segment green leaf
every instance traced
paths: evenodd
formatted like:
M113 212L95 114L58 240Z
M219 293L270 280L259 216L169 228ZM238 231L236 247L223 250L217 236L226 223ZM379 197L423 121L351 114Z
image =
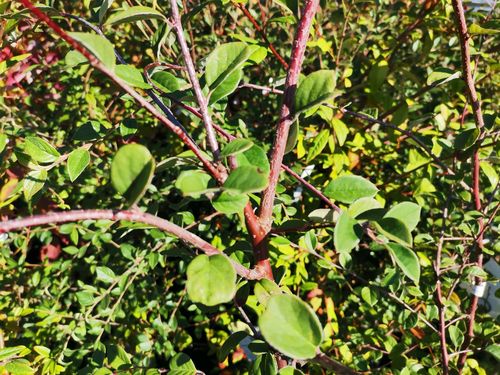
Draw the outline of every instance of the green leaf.
M170 369L169 374L178 375L196 375L196 368L193 362L189 356L183 353L178 353L171 359L169 363Z
M187 280L186 284L189 297L194 302L203 304L207 306L213 306L231 301L236 292L236 273L230 261L224 255L218 255L208 256L203 254L196 257L189 265L187 269Z
M107 12L110 8L114 1L115 0L103 0L99 10L98 16L99 20L99 24L102 25L102 24Z
M489 345L485 350L489 353L494 356L497 361L500 361L500 345L496 344L491 344L493 345Z
M209 102L210 105L215 103L220 100L228 96L236 90L240 82L243 77L243 73L242 69L241 69L234 72L229 75L210 93Z
M150 7L142 6L133 6L129 8L122 11L119 11L111 15L104 24L106 26L138 21L142 20L155 19L161 20L165 21L166 19L164 15L158 11Z
M420 266L417 255L411 250L406 247L399 244L393 243L389 243L384 245L391 254L395 260L397 265L398 265L405 275L418 284L420 276Z
M323 338L323 331L318 318L310 306L294 295L284 294L279 295L272 295L269 299L265 310L259 318L258 324L262 334L266 341L272 346L287 356L296 359L307 359L314 358L321 342Z
M23 192L24 196L27 201L31 200L32 197L42 189L44 185L47 178L47 171L43 169L41 170L35 170L28 173L25 177L23 181Z
M428 75L427 81L427 85L431 86L438 86L446 83L452 80L460 78L460 71L454 71L450 69L446 68L437 68Z
M242 153L236 155L236 160L239 167L246 166L251 166L258 167L265 175L269 174L270 169L270 165L266 154L264 150L259 146L254 144L251 148L247 150Z
M223 191L217 198L212 201L213 207L218 211L223 213L227 215L238 213L242 213L245 207L249 200L248 196L245 194L235 194L229 191Z
M253 142L249 140L245 139L235 139L225 146L220 153L221 157L227 157L229 156L238 154L243 152L249 149L253 146Z
M274 281L266 279L263 279L256 282L254 288L254 293L259 303L263 305L267 305L267 303L271 295L278 294L282 294L282 291L278 285Z
M5 361L15 356L21 355L22 352L27 350L29 354L29 348L28 350L25 346L19 345L19 346L0 348L0 361Z
M144 89L149 89L152 87L145 82L144 78L140 70L131 65L122 64L117 66L115 70L116 75L124 81L130 86L139 88Z
M90 161L90 154L88 150L84 148L80 148L71 152L68 157L67 164L67 172L69 176L71 182L75 181L86 168Z
M99 35L89 33L77 32L69 32L68 34L74 39L81 44L88 50L110 70L114 71L116 64L114 49L113 45L105 38Z
M420 220L421 207L415 203L409 202L402 202L392 207L387 213L384 217L389 217L397 219L404 223L410 232L414 230Z
M410 231L407 226L403 222L398 219L391 217L385 217L380 220L374 222L375 225L378 231L390 240L394 241L402 245L407 246L412 246L412 237Z
M467 149L474 145L476 141L479 137L479 131L476 127L472 127L461 131L455 138L454 143L454 148L457 150L462 151Z
M35 370L29 365L31 365L29 361L25 359L16 359L11 361L5 365L5 369L9 374L22 375L28 375L35 374Z
M87 291L81 291L76 293L76 297L79 303L83 306L89 306L93 304L94 300L93 294L91 292Z
M361 289L361 296L365 302L367 302L372 307L377 303L378 299L377 292L370 287L366 286Z
M8 138L5 134L1 133L0 134L0 153L2 153L6 146L8 142Z
M298 114L324 102L333 96L336 84L335 72L331 70L320 70L310 74L300 82L295 95L295 113Z
M274 356L270 353L265 353L261 355L258 355L252 365L250 372L251 375L263 375L276 374L278 370L277 362Z
M208 185L211 179L211 176L200 170L189 170L181 172L176 181L175 187L181 191L185 196L191 196L198 197L202 194L210 190L208 189Z
M304 373L298 369L295 368L290 366L288 366L283 368L277 373L280 375L304 375Z
M299 131L299 123L297 119L295 122L294 120L290 126L287 142L285 148L285 154L286 154L292 151L295 147L297 142Z
M339 217L334 229L334 246L337 252L349 252L358 245L363 232L361 227L356 220L352 219L346 211L343 211Z
M464 335L463 333L457 325L452 325L448 327L448 331L451 341L456 349L460 348L464 340Z
M347 137L349 134L349 130L345 123L341 120L335 117L331 119L331 124L338 142L339 146L343 146Z
M119 369L121 366L130 364L131 363L130 359L130 355L125 351L123 347L119 345L111 344L112 345L107 345L106 352L109 366L113 369Z
M151 80L153 80L154 84L161 90L166 93L174 92L180 89L179 81L176 76L168 72L164 71L160 71L155 73L151 76Z
M226 80L230 78L234 81L236 76L235 73L239 71L248 59L259 47L257 46L249 46L242 42L233 42L220 45L213 50L207 58L206 63L205 76L206 82L212 92Z
M38 137L30 136L26 137L24 147L24 152L30 156L34 161L41 163L51 163L57 160L60 156L59 152L50 144L46 141Z
M100 281L102 281L106 283L111 283L115 280L116 276L114 272L109 268L104 266L100 266L96 267L96 279Z
M388 61L383 60L372 66L369 73L368 79L370 88L373 94L376 94L376 92L385 81L389 71Z
M310 163L313 159L320 155L326 145L327 145L330 134L329 130L325 129L323 129L315 138L312 145L309 150L307 158L306 163Z
M486 28L474 23L468 27L468 31L470 34L483 35L492 35L496 34L500 32L498 29Z
M378 190L376 186L366 179L362 177L354 175L344 175L333 180L329 183L324 192L325 195L338 201L345 203L352 203L356 200L365 197L373 197L377 194Z
M117 192L124 196L131 205L136 203L142 196L152 180L155 166L154 159L147 148L139 144L129 144L120 148L114 157L111 166L111 180L113 185Z
M224 189L238 193L245 193L258 192L263 190L267 187L268 183L267 175L260 168L252 166L240 166L232 171L223 185Z
M349 215L353 218L359 220L361 215L368 213L372 210L375 215L383 207L377 200L368 197L364 197L359 199L355 201L349 206L348 211Z
M227 357L231 351L235 349L242 340L248 336L248 333L244 331L239 331L232 333L226 340L222 346L217 353L217 358L220 363L224 362Z

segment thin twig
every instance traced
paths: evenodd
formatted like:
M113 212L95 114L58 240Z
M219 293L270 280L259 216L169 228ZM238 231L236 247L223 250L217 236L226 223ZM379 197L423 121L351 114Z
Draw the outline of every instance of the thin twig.
M211 117L208 110L208 100L204 95L197 77L195 67L185 38L178 6L176 0L170 0L173 19L173 25L176 32L178 41L180 45L183 58L185 62L191 84L196 96L200 109L207 134L207 139L215 159L217 161L220 153L219 146L216 138L216 134L213 126Z

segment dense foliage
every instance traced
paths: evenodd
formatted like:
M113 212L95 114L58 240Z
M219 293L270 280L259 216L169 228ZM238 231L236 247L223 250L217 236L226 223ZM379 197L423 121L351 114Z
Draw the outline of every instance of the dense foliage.
M281 373L492 374L499 370L498 313L489 307L495 301L493 264L498 257L498 118L498 24L494 7L464 7L470 40L461 38L456 0L320 1L296 1L184 0L173 7L170 1L103 0L63 1L48 0L37 4L63 31L26 9L27 1L1 1L0 102L0 374L115 373ZM283 165L274 196L271 173L281 171L276 149L286 122ZM304 30L305 59L301 62L297 52L301 26ZM297 86L284 83L296 68L292 61L299 61ZM63 218L49 214L87 210L85 215ZM192 59L200 91L185 67ZM165 113L167 123L151 113L150 106ZM311 28L301 11L312 8ZM473 98L476 89L480 99L480 113ZM467 58L475 91L467 78ZM180 48L185 37L190 50ZM179 6L182 24L174 15ZM29 217L18 226L14 219ZM140 104L131 89L144 99ZM282 112L291 103L290 115Z

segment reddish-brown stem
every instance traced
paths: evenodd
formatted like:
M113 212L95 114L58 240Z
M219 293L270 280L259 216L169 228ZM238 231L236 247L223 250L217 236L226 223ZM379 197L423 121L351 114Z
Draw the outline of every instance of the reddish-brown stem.
M127 221L144 223L160 229L173 235L195 247L201 250L207 255L224 254L206 241L185 229L178 226L162 218L146 213L138 211L126 211L97 209L95 210L78 210L58 212L32 216L24 218L0 222L0 233L3 233L30 227L69 222L88 220L104 220L119 221L123 220ZM237 273L241 276L248 279L260 279L264 277L258 268L251 270L246 268L237 262L228 257Z
M293 44L290 66L287 75L284 91L284 96L281 108L276 137L273 146L270 159L271 161L271 167L269 179L269 184L262 197L259 216L262 225L267 232L271 229L272 217L276 188L278 181L284 154L290 126L293 120L293 106L297 84L303 61L310 28L319 4L319 0L307 0L304 5L302 14Z
M479 149L483 134L484 122L481 109L481 105L476 91L471 64L471 60L468 30L462 0L452 0L453 7L460 41L463 78L465 82L467 95L471 106L476 126L479 131L478 143L476 144L472 160L473 172L472 170L473 185L472 189L473 193L475 208L478 212L482 209L480 186L480 172ZM468 326L457 364L460 374L465 364L474 333L474 323L479 297L473 294L468 314ZM476 251L475 264L482 269L483 263L483 256L482 252L483 244L483 229L484 223L481 217L479 220L479 234L473 247ZM482 282L481 278L476 277L475 281L476 285Z
M265 32L260 26L254 18L246 7L243 4L237 3L235 5L240 9L249 20L265 42L266 42L270 50L280 63L287 71L288 67L288 64L279 53L275 48L273 44L269 41Z
M180 45L183 58L185 62L189 78L198 102L207 134L207 139L215 159L218 160L220 151L211 117L208 110L208 101L202 92L191 55L185 38L178 6L176 0L170 0L173 19L173 25L176 32L178 41Z
M206 169L218 180L222 178L221 174L215 166L208 160L204 157L201 151L191 138L161 113L150 103L118 77L85 48L72 38L43 12L33 5L30 0L19 0L23 5L30 10L33 15L48 26L59 36L76 50L86 57L92 67L100 71L111 79L117 85L134 98L136 102L148 111L157 119L177 135L193 152L196 156L203 164Z

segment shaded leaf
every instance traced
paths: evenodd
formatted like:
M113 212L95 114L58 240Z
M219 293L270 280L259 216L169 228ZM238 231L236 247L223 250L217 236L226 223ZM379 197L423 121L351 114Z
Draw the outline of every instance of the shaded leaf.
M385 217L380 220L374 222L375 225L378 231L390 240L394 241L402 245L407 246L412 246L412 237L410 232L407 226L401 221L395 218L391 217Z
M411 250L406 247L399 244L393 243L389 243L384 245L394 258L396 263L406 276L418 284L420 276L420 266L417 255Z
M410 232L414 230L420 220L421 207L413 202L402 202L392 207L387 213L384 217L389 217L397 219L404 223Z
M353 248L357 246L359 242L363 232L361 226L357 222L357 221L351 218L348 213L344 211L341 214L335 226L334 231L334 246L337 252L350 252Z
M298 114L307 110L327 100L333 96L336 84L335 72L331 70L320 70L310 74L300 82L295 95L295 113Z

